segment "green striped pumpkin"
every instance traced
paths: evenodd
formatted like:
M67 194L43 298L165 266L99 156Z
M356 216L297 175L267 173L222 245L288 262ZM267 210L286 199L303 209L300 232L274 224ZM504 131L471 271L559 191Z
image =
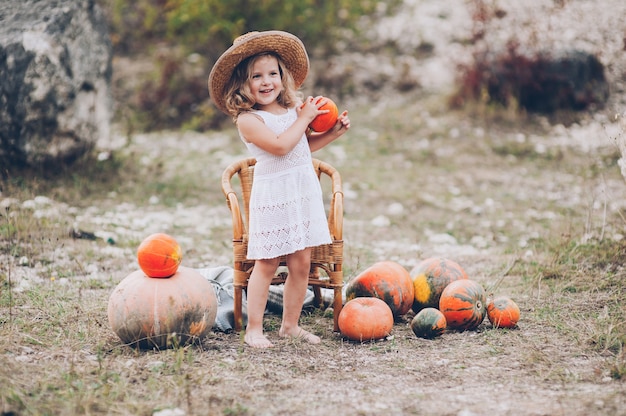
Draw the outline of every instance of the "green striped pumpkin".
M442 312L435 308L424 308L414 316L410 324L411 329L417 337L431 339L442 335L446 329L447 323L446 319Z
M460 330L469 330L476 329L484 320L486 313L486 294L484 288L476 281L469 279L462 279L451 282L443 291L440 298L439 307L440 311L444 314L449 328Z

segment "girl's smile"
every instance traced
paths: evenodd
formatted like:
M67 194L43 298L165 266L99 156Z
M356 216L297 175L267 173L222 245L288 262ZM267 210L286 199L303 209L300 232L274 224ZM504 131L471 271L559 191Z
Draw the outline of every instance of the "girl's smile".
M256 60L253 65L250 77L250 91L256 102L256 107L266 111L277 110L273 106L281 107L276 100L283 89L281 76L277 59L271 56L263 56Z

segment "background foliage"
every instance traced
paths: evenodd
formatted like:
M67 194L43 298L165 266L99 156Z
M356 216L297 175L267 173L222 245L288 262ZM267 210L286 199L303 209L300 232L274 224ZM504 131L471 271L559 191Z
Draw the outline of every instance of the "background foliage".
M267 0L261 1L239 0L100 0L109 15L111 38L117 56L148 56L154 63L154 70L138 83L132 97L124 101L129 108L121 109L128 121L142 130L182 127L202 130L214 127L225 118L209 103L206 85L206 79L212 65L222 52L230 46L234 38L246 32L277 29L293 33L302 39L310 51L322 56L333 53L338 39L358 33L362 17L385 13L400 2L396 0L384 3L366 0Z

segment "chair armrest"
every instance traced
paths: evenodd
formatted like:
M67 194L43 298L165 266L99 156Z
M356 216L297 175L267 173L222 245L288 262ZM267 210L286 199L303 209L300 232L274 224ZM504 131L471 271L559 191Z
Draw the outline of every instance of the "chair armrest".
M331 232L335 240L342 240L343 228L343 192L339 191L333 192L333 197L331 202L329 223L330 221Z
M332 195L329 216L329 226L331 234L335 240L342 240L343 230L343 215L344 211L343 204L343 199L342 182L340 174L334 167L327 163L317 159L313 159L314 166L318 172L322 172L329 176L331 181Z
M231 212L232 221L233 227L233 240L242 240L244 231L243 220L237 197L234 192L227 193L227 200L229 208Z
M238 198L236 193L232 186L231 181L232 177L238 173L241 169L241 162L230 165L223 173L221 179L222 185L222 189L227 201L231 213L233 228L233 240L243 240L244 226L242 214Z
M230 182L232 177L238 172L238 167L234 164L227 167L224 171L222 175L221 182L222 190L224 194L228 200L228 195L235 192Z

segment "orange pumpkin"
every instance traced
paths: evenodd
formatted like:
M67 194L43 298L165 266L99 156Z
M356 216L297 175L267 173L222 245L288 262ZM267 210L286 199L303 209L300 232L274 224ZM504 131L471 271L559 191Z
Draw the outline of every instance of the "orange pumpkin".
M137 253L138 264L145 274L150 277L159 278L172 276L177 270L182 260L182 253L181 248L177 241L172 237L163 233L155 233L144 239L138 248Z
M329 110L328 113L318 115L309 125L311 129L317 132L324 132L329 130L336 124L338 116L338 109L335 103L330 99L326 97L322 98L326 98L327 102L319 108L322 110Z
M488 301L487 306L487 316L492 325L496 328L514 328L517 324L520 318L520 310L517 304L510 298L506 296L499 296Z
M447 324L446 318L441 311L435 308L429 308L431 307L423 309L415 315L410 324L410 326L415 335L422 338L434 338L441 335L445 331Z
M360 297L374 297L382 299L389 307L396 318L405 314L411 309L414 297L413 292L413 285L409 272L401 265L393 261L382 261L374 264L366 269L346 284L346 299L349 300Z
M459 264L449 259L438 257L432 257L422 261L411 270L410 275L413 282L414 290L414 298L413 309L417 314L421 309L429 307L438 308L441 294L447 285L456 280L468 278L467 274Z
M372 297L359 297L346 302L341 311L338 318L338 324L341 334L350 340L360 342L385 338L391 332L394 322L392 311L385 302L380 299Z
M154 279L147 276L140 270L135 271L122 280L111 293L108 304L108 320L112 329L124 343L141 348L166 348L190 343L203 337L210 332L216 320L217 308L217 299L212 284L192 268L180 267L176 274L167 279Z
M439 308L445 317L449 328L461 330L469 330L477 328L483 322L486 312L486 295L484 289L478 282L468 279L461 279L451 282L443 291L440 298Z

